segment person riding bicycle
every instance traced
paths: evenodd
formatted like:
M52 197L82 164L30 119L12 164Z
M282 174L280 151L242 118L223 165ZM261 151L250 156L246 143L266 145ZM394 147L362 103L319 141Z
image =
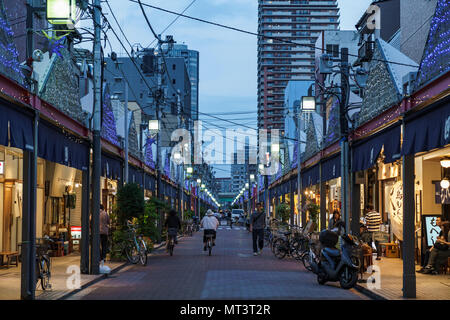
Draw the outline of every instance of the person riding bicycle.
M178 231L181 227L181 222L178 216L176 211L172 209L172 210L169 211L169 215L166 220L164 224L168 231L167 234L166 248L168 251L169 237L172 234L174 234L174 241L176 245L177 243L177 237L176 235Z
M206 241L207 241L206 237L209 233L213 235L213 244L211 245L215 246L216 232L217 228L219 225L219 223L217 219L214 215L211 209L208 209L207 214L201 221L201 225L204 230L203 242L204 244L204 251L206 251L207 250L206 245Z

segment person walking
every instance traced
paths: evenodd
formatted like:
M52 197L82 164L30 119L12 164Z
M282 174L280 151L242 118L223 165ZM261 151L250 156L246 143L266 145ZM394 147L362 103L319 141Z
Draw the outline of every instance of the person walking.
M110 218L103 205L101 203L100 205L100 234L101 254L100 258L101 260L100 265L103 266L106 256L108 248L108 239L110 228Z
M375 239L375 232L379 232L380 230L380 226L382 222L381 215L376 211L374 209L373 205L369 204L366 207L366 217L365 215L367 230L368 228L368 232L370 232L372 236L372 240L375 244L377 255L376 261L377 260L381 260L381 246L378 240Z
M262 203L257 203L257 210L251 215L250 220L250 232L252 232L253 248L254 256L261 254L264 244L264 237L265 219L265 215L263 209Z

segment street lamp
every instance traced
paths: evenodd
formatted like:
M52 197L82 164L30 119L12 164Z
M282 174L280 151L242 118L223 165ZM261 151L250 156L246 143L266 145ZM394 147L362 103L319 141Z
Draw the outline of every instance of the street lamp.
M159 120L149 120L148 127L149 127L149 131L152 133L157 133L159 130Z
M47 20L52 24L70 24L74 25L76 18L76 0L47 0L47 7L46 5L47 13Z

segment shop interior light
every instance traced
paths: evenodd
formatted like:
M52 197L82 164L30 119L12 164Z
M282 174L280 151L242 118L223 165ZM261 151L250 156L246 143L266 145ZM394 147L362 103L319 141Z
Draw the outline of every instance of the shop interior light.
M444 168L450 168L450 159L448 158L444 158L446 159L442 159L440 162L441 166Z
M441 188L444 189L448 189L450 186L450 181L446 178L444 178L440 183Z

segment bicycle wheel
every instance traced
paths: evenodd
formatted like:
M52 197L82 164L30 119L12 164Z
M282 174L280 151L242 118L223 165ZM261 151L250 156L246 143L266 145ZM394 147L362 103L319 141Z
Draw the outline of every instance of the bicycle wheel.
M169 252L170 256L173 256L174 245L175 244L171 243L169 245Z
M307 252L303 254L301 259L304 266L306 270L311 271L312 271L312 269L310 261L310 256L309 252Z
M139 251L136 246L135 244L130 242L131 243L128 243L125 249L125 251L128 261L133 264L137 264L139 260Z
M41 266L41 286L43 290L49 289L50 287L50 276L51 278L50 269L50 261L44 258L42 258L40 262Z
M147 258L148 260L147 253L147 252L144 241L142 239L140 242L139 255L139 259L141 264L145 266L147 263Z
M211 256L212 246L210 238L208 241L208 246L209 256Z
M287 252L286 248L286 244L284 240L280 238L275 241L273 245L274 247L274 254L277 258L281 260L282 259L286 256Z
M297 240L296 239L292 242L291 247L291 255L297 260L301 260L302 254L301 247L301 243Z

